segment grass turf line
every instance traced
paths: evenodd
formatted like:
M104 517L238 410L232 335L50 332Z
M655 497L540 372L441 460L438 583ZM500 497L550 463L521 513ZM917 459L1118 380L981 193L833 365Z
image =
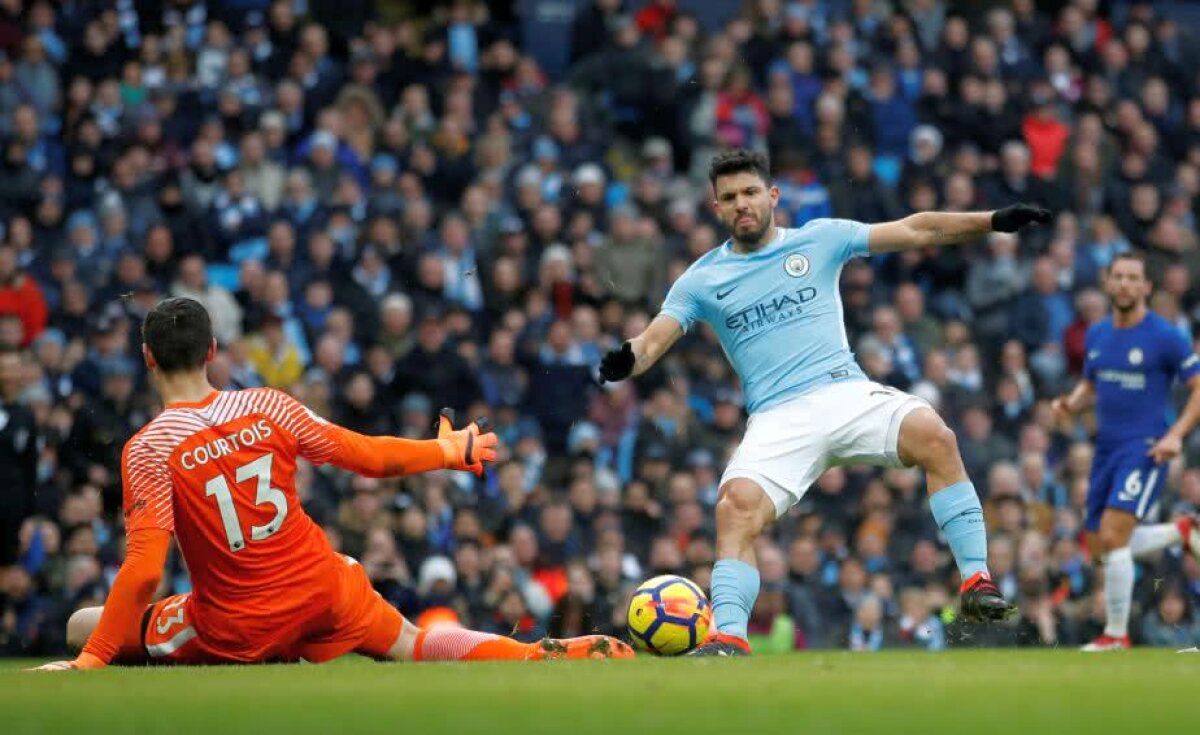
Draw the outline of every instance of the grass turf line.
M246 667L108 669L100 672L25 675L18 667L32 663L0 660L0 731L7 734L93 732L322 735L365 732L410 733L555 733L611 735L631 727L640 735L767 733L953 732L1009 735L1191 731L1194 727L1200 658L1162 650L1087 655L1068 650L1006 651L931 653L890 652L875 654L819 653L739 659L696 659L474 664L383 664L351 658L325 665Z

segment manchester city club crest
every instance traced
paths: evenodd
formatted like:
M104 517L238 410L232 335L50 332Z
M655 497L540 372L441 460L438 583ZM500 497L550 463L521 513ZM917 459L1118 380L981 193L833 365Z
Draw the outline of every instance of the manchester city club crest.
M793 277L801 277L806 275L810 269L810 262L808 258L801 254L791 254L785 261L784 267L786 272Z
M1142 363L1144 358L1142 350L1140 348L1134 347L1129 351L1128 358L1130 365L1138 365Z

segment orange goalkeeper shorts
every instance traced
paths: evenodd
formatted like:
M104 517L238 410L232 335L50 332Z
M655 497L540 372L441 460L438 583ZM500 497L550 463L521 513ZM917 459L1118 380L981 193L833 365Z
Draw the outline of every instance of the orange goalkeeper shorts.
M248 641L247 647L256 652L248 655L240 645L238 651L228 650L227 644L206 639L201 630L221 630L226 627L220 619L198 621L192 595L186 594L171 596L149 606L143 621L143 646L147 660L156 664L195 665L229 663L324 662L352 652L382 660L398 639L404 618L375 591L361 565L348 557L341 557L346 563L337 565L338 571L330 597L334 602L297 628L300 632L282 640Z

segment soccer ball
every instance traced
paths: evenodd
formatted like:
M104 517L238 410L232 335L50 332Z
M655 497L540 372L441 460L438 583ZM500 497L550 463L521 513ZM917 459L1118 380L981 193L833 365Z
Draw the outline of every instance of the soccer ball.
M711 624L711 605L699 587L689 579L673 575L663 575L647 580L637 589L630 603L627 616L627 625L631 640L636 648L656 655L673 656L687 653L706 638Z

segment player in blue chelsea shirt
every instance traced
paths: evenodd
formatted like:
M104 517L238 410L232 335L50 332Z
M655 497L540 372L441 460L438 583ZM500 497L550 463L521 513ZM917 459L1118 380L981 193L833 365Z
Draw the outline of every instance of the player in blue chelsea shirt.
M1107 621L1103 634L1083 648L1086 652L1129 649L1128 627L1134 579L1133 559L1173 546L1181 546L1200 560L1200 531L1192 518L1182 517L1171 523L1138 526L1140 521L1156 511L1156 499L1168 473L1168 463L1180 454L1183 440L1200 419L1200 361L1188 340L1170 322L1146 308L1151 286L1142 256L1132 252L1115 255L1105 275L1105 285L1112 304L1112 315L1090 327L1086 335L1083 378L1068 395L1055 399L1053 406L1060 417L1073 417L1094 402L1097 418L1094 459L1089 484L1086 525L1094 556L1103 560ZM1168 427L1172 383L1178 378L1192 391L1182 414Z
M925 470L931 510L954 554L962 580L962 616L971 620L999 620L1015 612L989 578L986 562L986 536L979 499L964 469L953 433L925 401L869 380L856 362L845 335L838 280L844 263L858 256L951 245L994 231L1013 232L1030 223L1050 221L1050 211L1021 204L993 212L915 214L899 221L871 225L847 220L816 219L797 229L778 228L773 221L780 190L769 182L766 158L743 149L715 156L710 168L714 210L733 238L699 258L671 287L660 313L640 335L602 357L601 379L622 380L648 370L696 321L712 325L745 390L750 418L743 440L723 473L716 510L717 554L711 585L716 632L693 655L746 655L746 625L760 587L753 542L768 525L795 504L822 472L834 465L919 466Z

